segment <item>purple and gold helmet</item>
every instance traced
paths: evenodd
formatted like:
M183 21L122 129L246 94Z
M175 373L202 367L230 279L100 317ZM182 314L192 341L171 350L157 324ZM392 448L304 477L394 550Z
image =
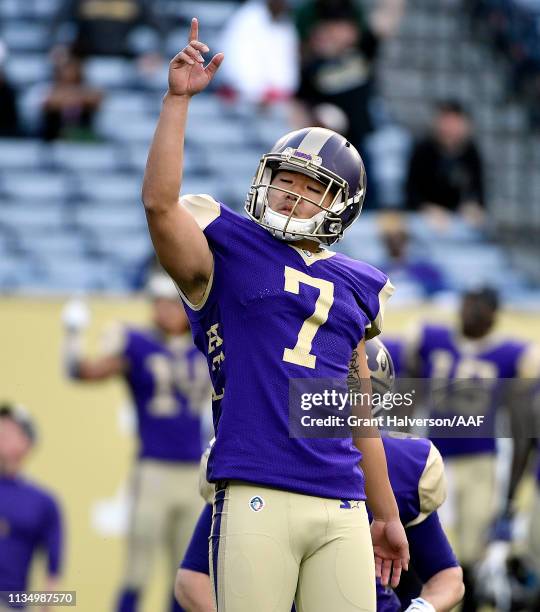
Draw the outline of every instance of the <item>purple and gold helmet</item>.
M361 211L366 191L366 178L364 166L359 153L343 136L326 128L312 127L288 133L277 142L269 153L263 155L246 201L245 209L252 219L279 239L293 241L307 238L329 246L340 240L344 232L356 219ZM302 173L322 183L324 192L318 201L270 184L275 173L280 170ZM291 194L296 198L296 202L289 214L278 213L268 206L268 195L270 188ZM309 219L300 219L294 216L296 206L301 199L306 200L321 210ZM330 205L322 206L328 194L333 195Z
M379 338L375 337L366 342L366 350L367 364L369 369L373 392L382 395L392 391L395 379L395 370L392 358L387 348Z

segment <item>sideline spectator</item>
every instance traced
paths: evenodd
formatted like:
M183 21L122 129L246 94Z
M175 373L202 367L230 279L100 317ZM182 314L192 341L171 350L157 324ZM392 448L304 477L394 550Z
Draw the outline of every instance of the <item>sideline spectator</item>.
M162 28L151 7L152 3L145 0L99 0L64 0L56 16L53 28L53 38L62 44L68 44L79 56L122 56L130 58L145 53L156 52ZM135 48L133 35L137 27L148 27L155 32L155 48L142 50Z
M404 0L380 0L367 19L362 9L354 0L310 0L299 8L296 21L301 40L303 57L300 82L297 97L299 103L297 121L301 126L325 123L328 116L328 104L336 107L342 111L347 121L341 127L342 132L360 151L367 167L368 181L370 176L365 138L376 126L377 90L375 80L375 63L381 41L395 33L402 17ZM372 182L368 187L367 193L373 204ZM339 129L339 125L324 125L333 129Z
M473 139L471 121L467 112L458 101L450 100L438 103L431 133L421 140L414 146L410 161L407 182L407 207L411 210L425 209L436 214L447 212L458 212L471 222L479 224L482 220L484 203L483 174L483 165L479 150Z
M4 44L0 39L0 137L10 137L19 135L19 122L17 106L16 93L9 81L4 71L4 63L7 55L7 51Z
M42 110L42 136L44 140L49 141L61 138L71 140L94 140L93 123L95 115L99 109L103 96L101 91L91 87L84 82L83 69L81 59L73 55L61 53L54 58L54 80L44 100Z
M230 88L230 94L248 102L263 105L287 99L293 95L297 87L299 63L297 34L291 19L287 0L247 0L233 15L225 27L221 47L227 59L221 70L221 78L226 88ZM246 52L246 41L250 41L249 52Z

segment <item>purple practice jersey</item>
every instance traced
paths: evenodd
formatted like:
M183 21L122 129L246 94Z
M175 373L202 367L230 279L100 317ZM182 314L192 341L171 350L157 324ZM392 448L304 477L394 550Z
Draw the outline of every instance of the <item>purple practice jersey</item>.
M426 439L390 435L382 438L388 466L389 477L398 507L401 521L405 527L410 547L411 565L424 583L441 570L459 565L435 513L446 497L446 486L442 458L432 443ZM377 612L396 612L402 609L398 598L391 588L384 588L377 580ZM413 598L420 593L414 593Z
M439 380L478 380L486 391L478 396L482 405L474 406L469 402L465 407L468 412L487 416L485 423L493 423L499 399L500 389L497 382L503 379L526 378L531 369L530 356L530 345L524 342L503 339L494 335L475 341L469 340L461 336L451 327L440 325L423 325L414 348L414 353L418 359L419 377ZM482 453L494 453L496 449L495 435L490 435L482 438L465 437L445 438L438 438L434 441L444 457Z
M204 390L210 388L205 360L194 345L190 334L166 339L153 330L143 330L124 327L114 329L107 339L106 353L120 355L128 365L125 376L136 410L139 441L139 457L176 462L198 462L202 451L201 405L204 401Z
M46 553L47 559L48 575L57 576L60 571L62 556L62 521L59 507L54 498L40 487L27 481L20 477L10 477L0 476L0 591L26 591L28 575L34 553L40 550Z
M213 278L200 305L187 304L195 342L207 357L214 390L213 413L216 438L208 463L208 476L211 481L235 479L305 494L330 498L365 499L363 476L358 466L361 456L350 439L301 439L289 437L289 379L307 378L346 379L351 354L361 340L379 334L385 300L393 289L386 276L371 266L325 249L313 255L278 239L252 221L237 214L208 196L185 196L181 202L193 215L204 232L214 256Z
M406 527L411 553L411 564L424 582L445 568L458 566L457 561L437 518L436 511L444 500L446 491L443 464L440 454L429 440L416 438L390 436L382 438L387 460L390 482L396 498L402 523ZM211 532L212 514L212 504L207 504L202 512L183 560L180 567L193 571L209 574L208 541ZM377 611L394 612L401 610L399 599L391 589L386 589L377 583Z

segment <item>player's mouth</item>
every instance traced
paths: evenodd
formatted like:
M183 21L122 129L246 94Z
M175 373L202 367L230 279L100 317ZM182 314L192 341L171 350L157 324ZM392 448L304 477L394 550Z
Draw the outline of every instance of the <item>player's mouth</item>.
M292 212L294 208L294 204L283 204L278 207L277 212L288 215Z

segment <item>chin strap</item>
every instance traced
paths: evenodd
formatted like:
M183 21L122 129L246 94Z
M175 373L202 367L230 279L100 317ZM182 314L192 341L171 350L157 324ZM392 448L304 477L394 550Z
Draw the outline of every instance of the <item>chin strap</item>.
M308 236L297 234L308 234L309 238L318 241L317 237L309 235L313 230L316 225L315 219L296 219L276 212L267 207L262 218L262 223L270 227L264 227L278 239L288 241L298 241Z

